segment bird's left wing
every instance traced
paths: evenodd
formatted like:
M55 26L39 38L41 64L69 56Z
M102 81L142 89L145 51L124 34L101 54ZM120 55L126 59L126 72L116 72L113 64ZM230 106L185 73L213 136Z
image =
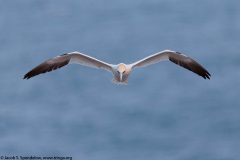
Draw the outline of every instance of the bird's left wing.
M102 68L110 72L112 71L112 69L111 64L109 64L94 58L83 54L78 52L72 52L70 53L61 55L54 58L48 60L42 63L36 67L34 68L26 74L25 73L24 79L28 79L37 75L55 70L64 66L70 63L76 63L82 65L91 67L96 68Z
M144 67L153 64L157 63L163 60L169 60L174 63L191 71L201 76L205 79L207 78L210 79L210 74L207 70L194 60L181 53L169 50L164 50L164 51L154 54L136 62L131 64L132 68L139 67Z

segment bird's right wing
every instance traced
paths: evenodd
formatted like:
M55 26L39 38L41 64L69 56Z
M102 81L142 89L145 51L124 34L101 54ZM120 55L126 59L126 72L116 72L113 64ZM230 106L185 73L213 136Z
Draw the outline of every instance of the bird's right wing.
M46 61L37 66L27 73L24 77L24 79L28 79L37 75L55 70L64 66L70 63L76 63L82 65L91 67L96 68L102 68L110 72L112 72L112 69L111 64L109 64L94 58L83 54L78 52L72 52L70 53L61 55Z

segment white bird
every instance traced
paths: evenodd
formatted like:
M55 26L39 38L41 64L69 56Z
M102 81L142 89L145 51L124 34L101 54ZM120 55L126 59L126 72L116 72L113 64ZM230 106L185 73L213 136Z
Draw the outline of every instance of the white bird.
M107 63L94 58L83 54L78 52L73 52L61 55L46 61L37 66L27 73L24 77L24 79L28 79L37 75L55 70L64 66L70 63L74 63L95 68L101 68L106 70L112 73L114 77L113 82L117 84L128 84L127 79L132 69L139 67L144 67L153 64L157 63L163 60L169 60L174 63L187 69L201 76L205 79L210 79L210 73L203 67L194 60L181 53L169 50L165 50L157 53L140 60L131 64L127 64L121 63L116 65Z

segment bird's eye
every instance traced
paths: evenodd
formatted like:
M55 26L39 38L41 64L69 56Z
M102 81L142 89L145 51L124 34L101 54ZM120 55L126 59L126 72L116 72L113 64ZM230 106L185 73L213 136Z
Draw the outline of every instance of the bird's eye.
M125 71L122 72L125 73Z
M117 72L120 74L120 72L118 70Z

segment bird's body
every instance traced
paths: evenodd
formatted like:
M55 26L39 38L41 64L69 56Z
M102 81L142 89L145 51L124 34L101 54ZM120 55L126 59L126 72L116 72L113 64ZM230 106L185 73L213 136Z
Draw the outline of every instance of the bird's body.
M56 57L42 63L27 73L24 77L24 79L28 79L37 75L51 71L62 67L70 63L75 63L95 68L101 68L106 70L112 73L114 78L112 82L119 84L128 84L127 80L132 70L137 67L144 67L153 64L157 63L163 60L169 60L201 76L205 79L207 78L210 79L210 73L204 68L202 66L192 59L178 52L173 51L169 50L164 50L164 51L154 54L136 62L131 64L127 64L121 63L116 65L107 63L94 58L83 54L78 52L73 52L59 56Z

